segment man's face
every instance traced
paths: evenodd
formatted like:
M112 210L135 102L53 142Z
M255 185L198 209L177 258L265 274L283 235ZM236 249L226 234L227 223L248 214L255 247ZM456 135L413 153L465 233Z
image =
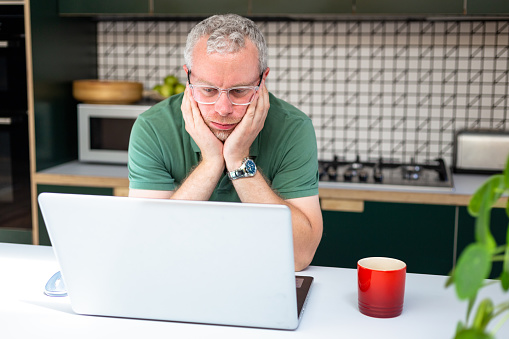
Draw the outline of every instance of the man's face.
M193 55L193 66L190 79L191 83L195 85L209 85L225 89L238 86L257 86L260 79L258 57L258 52L254 44L250 41L246 39L246 46L240 52L221 54L217 53L207 54L206 49L206 43L207 37L204 37L196 44ZM207 125L217 138L223 141L229 136L241 120L247 111L248 105L233 105L229 100L225 92L223 92L215 104L197 104L200 110L204 120Z

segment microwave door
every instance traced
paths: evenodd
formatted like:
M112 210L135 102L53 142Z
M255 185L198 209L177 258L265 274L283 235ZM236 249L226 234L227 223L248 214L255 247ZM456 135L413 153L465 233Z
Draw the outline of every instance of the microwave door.
M79 143L79 157L80 161L87 162L127 164L128 158L128 148L131 129L138 115L147 110L151 106L123 105L103 105L82 104L78 105Z

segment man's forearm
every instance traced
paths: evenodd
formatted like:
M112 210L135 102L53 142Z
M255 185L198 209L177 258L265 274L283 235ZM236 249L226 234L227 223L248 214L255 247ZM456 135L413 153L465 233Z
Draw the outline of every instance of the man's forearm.
M307 213L312 217L310 218L303 212L301 208L292 202L292 200L297 201L300 199L293 199L286 201L277 195L271 188L265 180L259 171L255 176L251 177L234 180L233 183L239 197L242 202L253 203L280 204L288 206L291 209L293 233L295 269L299 271L307 267L310 263L318 246L322 233L322 224L320 208L318 202L318 198L316 198L316 206L306 206ZM311 205L315 204L315 200L312 196L309 200Z
M190 173L179 188L175 191L171 197L171 199L182 200L186 200L207 201L211 196L224 170L224 162L219 162L215 163L209 162L201 161Z

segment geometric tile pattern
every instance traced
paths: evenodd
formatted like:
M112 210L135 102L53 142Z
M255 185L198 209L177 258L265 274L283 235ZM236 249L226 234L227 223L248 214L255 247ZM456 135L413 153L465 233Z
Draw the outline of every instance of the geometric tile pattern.
M464 128L479 128L508 129L509 61L509 21L410 21L404 20L370 21L326 20L278 21L256 21L268 41L270 74L266 84L271 92L298 107L312 118L317 136L320 159L331 159L334 155L353 160L357 154L364 159L382 158L408 161L412 158L418 161L442 157L451 165L455 132ZM175 73L184 81L182 54L187 34L196 21L100 21L98 25L98 53L99 77L103 79L121 79L142 81L147 89L159 82L166 74Z

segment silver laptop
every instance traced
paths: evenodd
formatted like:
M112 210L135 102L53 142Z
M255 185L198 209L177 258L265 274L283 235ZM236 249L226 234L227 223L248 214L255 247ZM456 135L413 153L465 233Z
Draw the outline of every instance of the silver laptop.
M50 193L41 193L38 199L42 213L74 312L81 314L215 324L282 329L297 329L313 277L296 277L294 270L293 243L290 209L280 205L166 200Z

